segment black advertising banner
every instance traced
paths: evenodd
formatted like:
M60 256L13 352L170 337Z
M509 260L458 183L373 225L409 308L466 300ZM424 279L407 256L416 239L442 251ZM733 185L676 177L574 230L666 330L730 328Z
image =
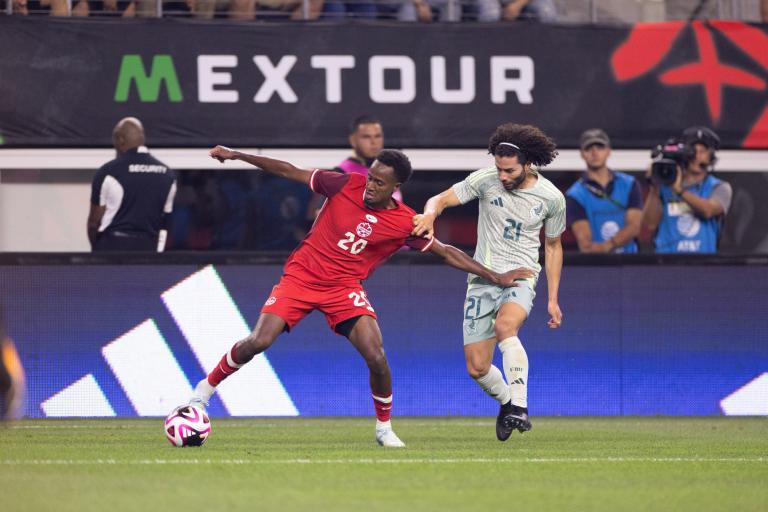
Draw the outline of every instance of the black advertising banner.
M195 147L217 144L265 147L344 147L350 121L364 112L380 117L386 130L388 145L395 147L483 147L496 125L509 121L536 124L554 137L561 147L576 147L581 130L600 126L610 133L616 148L649 148L691 125L710 125L722 136L725 148L768 148L768 26L731 22L673 22L625 27L544 25L533 23L497 24L307 24L204 22L184 20L89 20L0 17L0 141L6 147L111 146L111 128L119 118L133 114L145 123L152 146Z

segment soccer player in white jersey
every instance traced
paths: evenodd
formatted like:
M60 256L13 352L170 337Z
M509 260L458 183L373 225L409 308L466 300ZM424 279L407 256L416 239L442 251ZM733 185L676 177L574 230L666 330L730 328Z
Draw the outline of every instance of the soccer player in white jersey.
M531 429L527 405L528 358L518 334L530 312L535 294L535 286L541 267L538 262L541 228L545 229L545 269L547 278L549 327L553 329L560 327L563 317L558 302L558 293L563 257L560 235L565 231L565 200L563 194L535 168L551 163L557 154L555 142L535 126L508 123L498 127L490 139L488 151L495 159L494 165L471 173L467 178L428 200L422 214L415 217L413 235L432 237L434 221L444 209L466 203L475 199L479 199L478 237L474 259L499 273L523 266L534 271L534 276L521 281L519 287L504 289L469 274L463 321L464 352L468 372L484 391L501 404L496 426L497 439L504 442L516 428L522 433ZM504 374L491 363L497 343L503 355Z

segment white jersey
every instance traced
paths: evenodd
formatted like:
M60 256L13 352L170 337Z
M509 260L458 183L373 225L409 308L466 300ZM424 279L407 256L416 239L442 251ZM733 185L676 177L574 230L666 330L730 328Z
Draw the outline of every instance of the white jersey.
M548 180L539 173L534 171L538 179L532 187L507 191L498 177L498 172L495 166L473 172L463 181L453 185L452 189L462 205L474 199L479 199L478 234L474 259L494 271L501 273L520 267L528 268L536 272L532 284L537 280L541 267L539 263L540 233L543 225L546 237L557 237L565 231L565 199L563 194ZM478 278L470 273L470 282Z

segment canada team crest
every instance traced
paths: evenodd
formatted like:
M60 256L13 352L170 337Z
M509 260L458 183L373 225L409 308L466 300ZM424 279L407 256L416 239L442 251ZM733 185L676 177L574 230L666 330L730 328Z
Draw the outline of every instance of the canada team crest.
M366 238L372 234L372 226L366 222L362 222L357 226L356 231L357 235L362 238Z

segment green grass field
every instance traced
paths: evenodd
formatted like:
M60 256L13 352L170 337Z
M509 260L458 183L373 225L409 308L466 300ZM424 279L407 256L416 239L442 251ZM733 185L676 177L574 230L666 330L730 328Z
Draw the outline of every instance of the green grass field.
M164 439L161 420L26 420L0 429L0 511L80 511L165 510L332 511L557 511L768 511L768 418L534 418L534 430L501 443L495 439L493 418L396 418L393 423L407 449L383 449L374 444L374 419L269 419L237 420L213 418L213 434L203 448L174 448Z

